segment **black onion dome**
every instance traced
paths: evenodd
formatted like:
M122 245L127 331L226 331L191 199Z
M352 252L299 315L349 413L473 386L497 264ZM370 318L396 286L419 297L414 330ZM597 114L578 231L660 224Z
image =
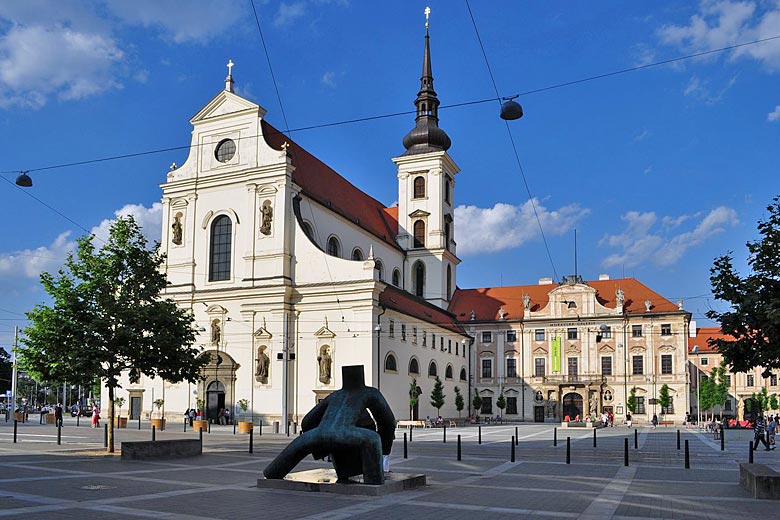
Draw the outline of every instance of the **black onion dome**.
M433 79L430 55L429 35L426 28L424 56L420 90L414 103L416 107L416 125L403 139L403 144L406 149L405 155L410 155L438 151L447 151L451 145L451 140L444 130L438 127L438 109L440 102L433 87Z

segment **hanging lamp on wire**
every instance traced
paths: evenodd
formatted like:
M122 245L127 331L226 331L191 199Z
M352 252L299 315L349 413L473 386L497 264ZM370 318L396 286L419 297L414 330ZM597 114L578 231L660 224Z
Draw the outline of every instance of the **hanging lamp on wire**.
M16 185L23 187L32 187L33 183L27 171L22 171L15 181Z
M514 96L501 98L504 102L501 107L500 117L505 120L515 120L520 119L523 115L523 110L521 106L518 102L514 101L519 95Z

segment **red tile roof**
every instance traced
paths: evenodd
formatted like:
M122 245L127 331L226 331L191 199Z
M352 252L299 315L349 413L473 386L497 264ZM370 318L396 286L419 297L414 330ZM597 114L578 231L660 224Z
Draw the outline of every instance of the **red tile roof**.
M702 327L696 329L696 337L688 337L688 350L690 354L694 346L698 346L700 353L716 353L717 349L710 346L708 341L710 338L715 339L733 339L731 336L723 334L719 327Z
M262 119L262 131L267 144L273 148L281 151L284 143L289 143L288 153L292 156L292 163L295 168L292 180L301 187L306 195L367 231L393 247L400 249L395 239L398 229L397 208L387 208L381 203L351 184L347 180L267 122Z
M388 308L396 311L419 319L426 322L437 325L459 334L465 334L465 332L454 316L450 313L415 296L405 291L388 284L386 288L379 296L380 304Z
M499 309L504 308L506 320L521 319L524 313L523 294L531 295L531 311L536 312L545 308L549 300L549 293L560 285L554 284L532 285L491 288L465 289L456 289L449 308L459 321L469 321L471 311L476 312L475 321L490 321L499 319ZM661 313L677 311L679 307L632 277L623 279L590 281L584 282L596 290L599 303L609 308L615 308L616 291L619 287L625 294L624 309L627 314L642 314L647 313L644 302L649 299L652 303L650 313Z

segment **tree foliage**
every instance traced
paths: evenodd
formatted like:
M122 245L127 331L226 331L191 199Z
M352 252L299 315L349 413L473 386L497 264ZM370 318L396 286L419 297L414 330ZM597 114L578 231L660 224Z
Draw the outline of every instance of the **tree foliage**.
M12 367L12 363L10 355L2 348L0 348L0 392L4 394L6 391L11 389Z
M108 241L97 250L93 236L80 237L75 253L69 254L62 269L56 275L42 273L41 282L52 301L52 306L40 304L27 314L31 324L24 332L20 354L20 362L36 379L68 382L89 385L98 377L108 389L109 452L113 452L114 398L121 374L127 370L131 382L139 382L142 373L152 377L159 376L172 383L184 381L196 382L201 367L209 361L194 348L195 330L191 311L179 308L172 300L159 297L167 282L162 269L164 257L156 248L151 250L132 217L118 219L112 224Z
M503 411L506 407L506 399L503 392L503 388L502 386L499 396L496 401L496 405L501 411L501 415L503 415Z
M766 386L761 391L757 393L755 392L751 394L751 397L758 408L758 412L761 413L769 409L770 399Z
M662 414L666 414L670 406L671 406L672 398L670 394L670 390L668 385L664 383L659 390L658 401L661 408Z
M632 413L636 413L637 402L636 393L637 390L636 387L632 387L629 394L626 405L628 410Z
M461 413L465 406L464 398L458 386L454 386L455 398L455 406L457 410L460 418Z
M772 394L769 399L769 409L772 410L777 410L780 406L780 401L779 403L777 394Z
M475 415L478 415L480 412L482 404L482 399L478 392L479 391L475 388L474 396L472 400L472 404L473 406Z
M771 368L780 368L780 261L780 197L775 197L767 208L769 215L766 220L759 221L757 226L761 239L747 243L750 274L743 277L735 270L731 251L715 259L710 278L715 297L728 303L731 308L724 312L713 310L707 311L707 317L720 323L722 333L734 339L712 338L709 343L717 348L733 372L746 372L757 366L765 367L765 378Z
M437 409L437 415L440 415L440 409L445 403L445 395L443 391L443 385L438 375L435 379L434 387L431 392L430 399L430 405Z

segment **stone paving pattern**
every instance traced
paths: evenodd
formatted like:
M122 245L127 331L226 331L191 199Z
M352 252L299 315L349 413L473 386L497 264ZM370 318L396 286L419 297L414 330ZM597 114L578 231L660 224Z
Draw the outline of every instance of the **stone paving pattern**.
M153 461L125 461L103 454L103 431L68 419L62 433L62 445L56 445L56 429L51 425L19 424L17 445L12 443L12 424L0 420L0 517L106 519L156 518L169 519L215 518L235 520L249 518L300 519L439 519L500 520L521 517L531 519L683 519L759 517L776 512L778 503L753 499L739 485L738 463L747 461L751 431L726 430L726 451L720 451L720 442L694 430L681 429L682 441L689 440L691 469L684 469L684 452L676 449L677 428L639 428L638 449L634 449L634 431L622 426L598 430L598 447L594 449L592 430L558 428L558 446L553 446L553 424L483 425L480 446L477 427L448 428L446 444L441 429L416 429L408 446L409 459L403 459L403 430L398 430L391 460L393 471L426 473L428 487L381 497L352 497L318 493L257 489L256 482L264 468L290 440L284 434L254 435L254 454L248 454L248 435L234 435L232 426L212 427L212 433L204 433L204 456L185 459ZM116 431L117 441L151 440L149 425L132 423L130 428ZM171 425L167 431L157 432L157 439L198 438L196 433ZM755 451L755 460L780 470L780 453ZM510 439L517 429L519 436L515 463L510 463ZM298 466L299 470L329 466L309 458ZM629 438L629 467L623 467L623 451L625 438ZM566 436L571 438L571 464L566 464ZM462 461L456 461L457 435L462 439Z

